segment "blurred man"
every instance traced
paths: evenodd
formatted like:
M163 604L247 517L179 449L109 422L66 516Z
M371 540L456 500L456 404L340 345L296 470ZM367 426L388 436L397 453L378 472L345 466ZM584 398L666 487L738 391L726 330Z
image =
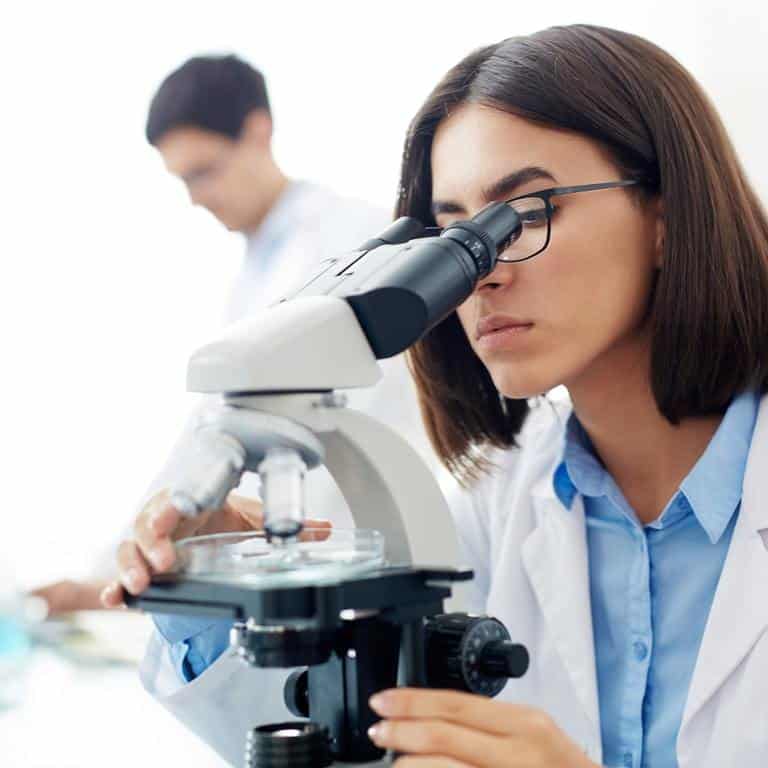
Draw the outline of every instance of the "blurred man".
M315 184L289 179L277 164L272 153L273 121L263 75L235 56L192 58L165 79L151 102L146 129L147 140L158 149L168 171L183 181L193 204L205 207L229 230L241 233L246 237L246 255L227 309L226 320L234 321L276 299L321 259L353 249L385 226L390 218L386 213L360 201L347 199Z
M274 159L272 148L273 121L263 75L246 62L231 56L192 58L165 78L151 102L146 127L147 140L158 150L168 171L183 181L193 204L207 208L227 229L244 234L247 250L224 313L227 322L234 322L264 308L314 272L319 260L351 251L386 227L392 218L384 211L358 200L346 198L311 182L289 179ZM349 405L372 414L405 435L430 461L432 455L422 428L414 389L403 358L381 361L385 376L375 388L350 393ZM321 516L327 516L327 509L345 505L343 499L323 469L309 474L308 490L317 500ZM151 484L148 495L168 486L184 459L182 446L197 417L195 413L164 468ZM239 492L254 496L259 490L254 477L247 474Z

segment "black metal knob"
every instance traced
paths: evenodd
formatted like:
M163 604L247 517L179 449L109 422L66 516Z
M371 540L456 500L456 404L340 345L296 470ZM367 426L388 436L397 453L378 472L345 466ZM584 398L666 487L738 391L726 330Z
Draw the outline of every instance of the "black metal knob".
M230 633L230 644L236 651L239 657L251 666L266 667L292 667L325 663L330 657L333 649L334 635L333 630L317 629L295 629L276 626L254 628L247 624L236 623Z
M247 735L245 755L245 768L327 768L332 762L328 729L313 722L285 722L271 724L252 729Z
M528 653L524 646L512 642L505 626L495 618L455 613L438 615L428 619L425 628L425 645L427 664L427 682L430 687L455 689L493 697L501 691L509 678L522 676L527 670L529 661Z
M309 710L308 669L297 669L290 674L284 686L284 702L289 711L296 717L309 717Z
M480 666L484 673L491 676L518 678L525 674L529 665L529 655L524 645L514 643L509 640L499 640L485 645L480 658Z

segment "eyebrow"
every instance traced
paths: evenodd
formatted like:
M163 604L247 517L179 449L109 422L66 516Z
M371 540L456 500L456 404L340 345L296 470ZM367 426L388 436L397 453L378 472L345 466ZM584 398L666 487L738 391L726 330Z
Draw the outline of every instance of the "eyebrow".
M482 191L482 197L486 204L500 198L510 198L517 188L533 180L544 179L556 183L556 179L550 171L538 166L528 166L506 175ZM456 213L461 214L466 212L465 208L456 202L436 200L432 204L431 209L433 216L448 213Z

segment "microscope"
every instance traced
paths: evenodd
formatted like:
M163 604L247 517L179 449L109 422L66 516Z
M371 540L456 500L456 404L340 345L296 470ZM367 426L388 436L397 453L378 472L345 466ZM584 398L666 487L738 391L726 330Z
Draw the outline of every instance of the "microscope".
M335 764L385 765L387 758L367 737L367 730L377 719L367 703L373 693L398 685L458 689L492 697L528 667L528 655L497 619L460 613L454 594L473 572L458 567L457 531L435 478L412 447L387 426L347 407L337 390L374 385L381 375L377 360L402 353L458 307L494 268L497 255L521 234L520 215L504 203L492 203L472 219L455 223L443 231L426 228L416 219L403 218L350 254L324 261L301 289L259 314L232 327L225 336L198 350L189 361L187 384L190 391L219 395L218 404L203 417L194 434L194 454L172 489L171 502L185 516L219 508L247 470L260 474L265 530L252 534L220 534L177 542L178 572L156 576L147 590L128 602L151 612L232 619L231 644L246 665L294 668L284 689L285 704L298 720L259 726L245 735L245 766L313 768ZM307 529L304 486L306 472L325 464L350 507L356 528L337 531Z

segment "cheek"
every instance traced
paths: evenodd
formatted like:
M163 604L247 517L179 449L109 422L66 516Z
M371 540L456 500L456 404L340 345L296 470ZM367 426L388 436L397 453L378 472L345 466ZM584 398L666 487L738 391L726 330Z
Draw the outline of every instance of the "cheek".
M457 308L456 312L460 323L471 347L474 349L473 341L478 315L478 309L476 295L472 294L467 300Z
M598 360L630 338L635 337L644 324L652 291L653 273L650 257L635 246L621 246L627 240L619 238L607 243L573 241L552 249L520 270L517 278L505 287L505 298L496 305L499 311L518 312L535 320L536 329L530 343L504 353L480 354L500 392L511 398L528 397L576 380ZM472 344L479 303L474 296L458 309L459 318Z
M607 342L607 337L618 336L635 331L646 317L655 272L652 244L646 242L644 231L634 231L629 222L597 230L587 239L582 239L577 248L563 252L561 261L562 273L557 296L565 312L563 318L573 329L594 334L594 343ZM585 337L584 342L589 346L590 340Z

